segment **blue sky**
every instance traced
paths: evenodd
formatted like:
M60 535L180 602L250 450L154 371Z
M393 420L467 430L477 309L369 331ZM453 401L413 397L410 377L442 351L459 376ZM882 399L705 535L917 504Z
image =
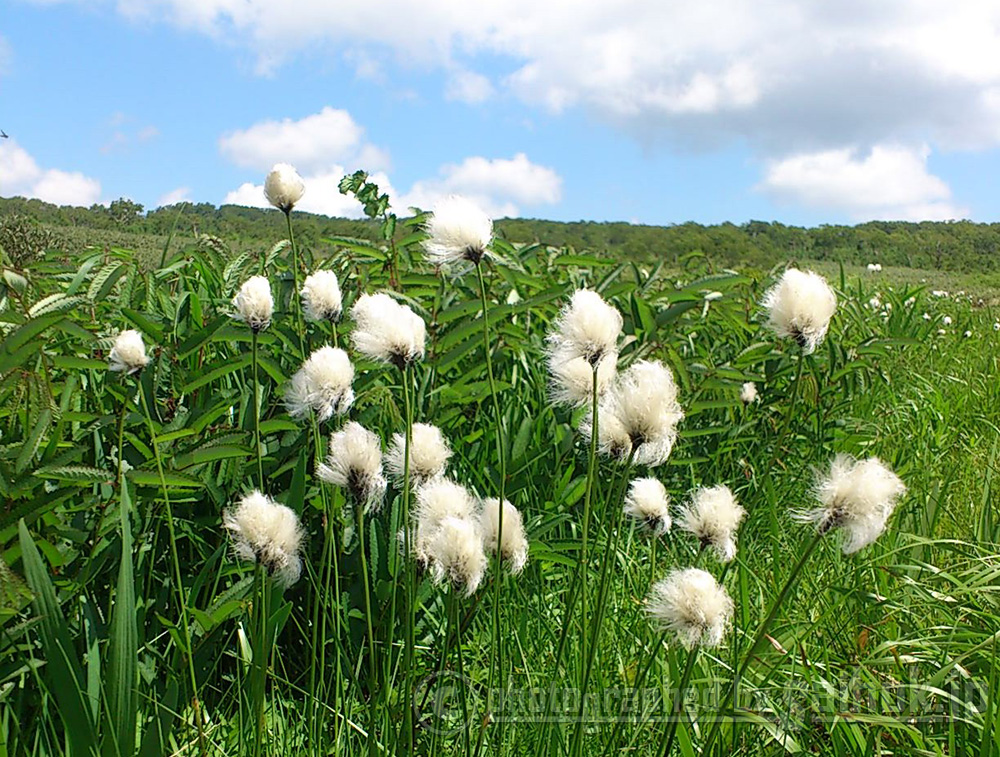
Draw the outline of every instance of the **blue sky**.
M389 188L397 206L430 207L443 194L466 194L495 214L571 220L620 220L659 224L759 219L806 225L885 219L993 219L1000 156L1000 5L992 0L845 2L706 0L700 3L588 0L422 1L359 5L317 0L277 3L270 0L7 0L0 18L0 126L11 138L0 142L0 196L27 195L65 204L91 204L126 195L150 207L179 200L263 205L262 179L273 162L291 161L307 180L303 210L357 216L359 208L335 190L343 172L365 167Z

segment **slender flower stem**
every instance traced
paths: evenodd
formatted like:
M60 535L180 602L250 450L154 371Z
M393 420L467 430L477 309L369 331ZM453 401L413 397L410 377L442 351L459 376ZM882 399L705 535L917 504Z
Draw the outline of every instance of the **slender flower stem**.
M797 562L791 570L788 577L779 592L768 614L759 629L753 641L746 650L745 656L719 708L719 713L714 722L702 750L702 754L707 754L718 733L722 719L722 714L728 707L734 698L739 685L748 668L756 650L760 646L774 621L781 606L790 593L809 558L821 542L824 534L818 531L808 544Z
M415 572L412 551L410 519L410 454L412 438L413 412L411 393L411 368L404 366L401 373L406 421L404 451L404 469L402 499L402 513L404 540L404 574L406 603L404 655L404 713L403 726L407 753L412 757L415 751L415 731L413 719L414 711L412 699L414 692L414 654L415 642L414 633L415 611Z
M256 330L252 330L252 363L253 385L254 429L254 446L257 463L259 488L263 493L264 487L264 480L262 466L262 453L260 435L260 405L258 367L258 334Z
M285 214L289 240L292 249L293 265L293 284L294 288L291 299L293 303L293 310L295 314L295 321L299 340L301 358L306 358L305 343L305 329L300 299L299 280L299 265L298 248L294 236L291 220L291 210L287 210Z
M687 662L678 686L675 690L669 715L670 720L668 726L660 743L664 746L661 753L663 757L667 757L672 749L683 708L683 697L691 676L701 648L697 646L688 652Z
M369 714L368 751L370 756L374 757L376 750L375 724L376 708L375 702L377 687L377 682L375 648L375 640L372 622L372 608L369 570L367 561L364 531L364 508L362 502L355 502L354 506L359 555L363 582L365 609L366 630L368 646L370 679L369 684Z
M797 405L800 393L800 387L803 365L806 356L800 352L798 359L795 376L793 381L792 396L784 418L780 432L772 454L772 459L768 466L762 470L770 470L775 462L781 454L781 446L789 430L792 418Z
M197 678L195 672L187 604L184 594L172 508L165 479L163 465L147 400L141 385L137 389L143 409L155 458L166 510L166 520L168 528L177 598L181 616L182 636L185 646L183 653L187 659L187 670L192 691L192 701L199 743L199 749L202 755L208 754L198 693Z
M497 391L492 360L489 325L489 305L482 268L482 261L475 266L480 290L483 318L483 341L487 372L494 415L494 431L500 478L499 485L499 506L497 530L496 573L493 579L493 596L490 667L487 690L492 697L495 671L499 677L500 691L505 693L505 671L503 665L503 640L500 633L500 621L501 591L503 583L501 569L501 556L506 479L506 451L503 440L502 416ZM502 721L497 730L497 755L502 754ZM489 711L483 721L482 729L486 728L491 719Z
M464 753L467 757L471 754L469 713L465 682L463 649L461 636L462 630L462 624L460 614L459 598L456 590L451 588L449 594L449 602L451 606L453 620L455 628L455 638L454 642L457 658L457 667L459 678L459 687L462 712L462 730Z
M658 637L648 656L645 664L639 674L634 680L632 685L634 690L641 690L659 650L662 646L669 631L662 631ZM609 757L613 750L620 751L616 745L617 740L626 723L625 716L619 716L616 720L615 727L609 739L606 743L603 753L604 757Z
M253 648L253 660L251 688L251 697L254 708L254 757L259 757L262 751L266 709L266 682L268 666L269 646L267 642L268 602L268 578L262 565L258 563L256 570L256 584L258 591L256 603L256 616L257 624Z

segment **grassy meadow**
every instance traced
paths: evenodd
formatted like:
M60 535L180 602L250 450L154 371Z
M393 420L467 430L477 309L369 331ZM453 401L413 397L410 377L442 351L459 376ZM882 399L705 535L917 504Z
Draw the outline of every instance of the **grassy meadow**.
M422 219L398 219L375 207L385 242L333 237L297 246L278 236L262 254L230 251L225 239L166 236L159 258L140 266L131 250L111 246L53 249L19 269L4 260L0 314L0 755L615 755L1000 755L1000 514L994 493L1000 444L999 310L975 277L887 267L882 272L795 260L822 273L838 293L838 307L826 339L811 356L767 329L762 295L784 270L726 269L700 257L677 269L600 254L495 239L492 256L465 271L438 271L424 256ZM447 475L482 497L505 496L522 512L530 549L526 568L514 576L493 556L484 583L469 598L406 561L398 536L413 498L391 483L381 510L360 517L345 493L316 476L330 434L352 419L377 433L385 447L409 420L437 425L454 449ZM593 288L624 317L618 370L642 360L660 360L673 371L685 416L668 463L652 469L599 457L589 479L589 443L579 429L587 410L555 406L546 363L546 336L574 290ZM815 506L814 482L836 453L880 457L908 486L881 538L854 555L843 555L836 532L821 537L791 514ZM679 527L657 536L620 515L629 479L658 477L678 508L697 487L726 484L746 510L735 560L722 564ZM646 617L649 588L673 568L694 565L713 573L734 600L733 622L721 646L689 652ZM302 576L286 590L233 553L222 512L256 487L298 513L305 533ZM371 361L352 348L350 307L362 294L390 291L427 323L427 354L405 370ZM347 349L354 364L354 404L345 416L292 418L282 402L290 379L311 351L328 343ZM346 313L338 323L302 323L295 284L320 267L338 274ZM276 305L273 322L257 336L233 316L232 297L253 274L268 277ZM126 328L142 332L151 362L130 377L107 370L114 336ZM591 481L587 559L580 544ZM743 383L755 382L757 401L741 401Z

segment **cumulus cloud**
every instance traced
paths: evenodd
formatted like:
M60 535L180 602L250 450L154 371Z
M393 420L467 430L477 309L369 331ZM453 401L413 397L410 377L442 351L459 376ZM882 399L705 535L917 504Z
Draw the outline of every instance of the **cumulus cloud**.
M13 139L0 140L0 185L5 197L21 196L38 199L58 205L89 206L99 201L101 190L100 182L79 172L69 172L52 168L42 169L32 156Z
M472 104L476 104L484 102L491 98L494 93L493 85L487 77L474 72L461 70L455 72L449 77L445 92L446 99Z
M968 210L953 204L951 190L947 183L928 171L927 161L931 150L926 144L916 148L890 144L874 146L866 155L853 148L838 149L799 154L771 162L767 167L758 189L780 201L797 203L821 209L836 209L848 214L857 221L874 220L946 220L968 217Z
M163 194L156 202L156 207L165 207L177 204L183 202L191 202L190 191L189 187L178 187Z
M309 115L299 120L286 119L262 121L244 130L237 130L224 135L219 139L219 147L223 155L238 166L266 171L279 162L292 163L302 174L326 169L336 163L382 169L387 167L388 157L383 150L363 140L364 130L347 111L326 106L318 113Z

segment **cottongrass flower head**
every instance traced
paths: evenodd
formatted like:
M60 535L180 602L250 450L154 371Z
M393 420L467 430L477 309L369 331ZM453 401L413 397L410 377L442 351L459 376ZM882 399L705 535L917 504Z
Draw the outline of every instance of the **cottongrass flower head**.
M374 295L362 295L352 307L351 314L355 322L352 338L355 349L373 360L394 364L401 369L424 357L426 328L423 320L406 305L401 304L385 293L379 293Z
M599 405L599 430L598 443L603 453L618 459L627 459L631 454L633 463L654 467L663 464L669 457L677 437L677 424L683 419L684 414L677 400L677 388L670 369L658 361L638 361L620 375ZM593 427L592 418L588 417L582 425L582 432L589 438Z
M746 406L758 400L758 391L754 382L746 382L741 387L740 399Z
M431 424L415 423L412 427L409 473L412 485L418 487L430 480L443 474L453 453L439 428ZM395 483L402 485L404 480L406 456L405 451L405 434L397 432L393 436L386 454L386 465Z
M147 354L141 333L136 330L130 329L121 332L117 335L109 355L109 371L120 372L130 375L139 372L149 363L150 359Z
M828 473L818 480L816 491L821 506L815 509L794 513L796 519L815 523L819 532L824 534L836 528L844 531L843 553L851 554L872 543L880 536L899 499L906 491L906 487L897 475L876 457L858 461L846 454L838 454L832 462Z
M787 269L781 278L765 295L763 304L769 311L768 325L779 337L793 338L806 354L811 353L824 339L837 306L836 295L823 277L810 271L805 272L794 269Z
M710 573L697 568L673 569L666 578L652 585L647 602L647 611L652 620L664 630L673 631L681 645L690 650L697 646L714 647L721 643L730 625L734 609L734 603L727 592Z
M317 270L306 277L301 290L301 296L303 312L306 319L314 322L329 321L333 322L339 319L342 311L342 295L336 273L329 270Z
M350 421L338 431L331 435L327 462L317 467L317 474L322 480L347 490L353 498L355 503L368 511L376 511L381 507L387 485L382 469L381 445L378 436L354 421Z
M232 302L237 311L235 317L244 322L256 333L266 329L270 324L274 310L274 302L269 282L264 276L253 276L242 285Z
M476 500L468 489L445 477L436 477L426 482L416 490L416 503L414 511L414 524L411 529L413 552L418 562L426 566L431 560L430 545L438 529L447 518L470 520L475 519L476 507ZM405 535L401 535L401 541L405 541Z
M243 560L258 561L265 567L278 583L286 588L298 580L301 570L300 552L304 534L297 515L289 508L276 502L258 490L254 490L239 500L237 505L226 510L223 517L223 525L233 539L235 553Z
M501 523L501 507L499 498L488 498L483 502L479 517L479 523L484 546L489 553L497 553L499 536L499 557L507 562L510 572L515 575L520 573L526 565L529 547L525 532L521 513L513 504L506 500L503 501Z
M438 265L450 265L467 261L477 266L486 254L493 235L493 223L489 216L474 203L460 196L452 195L438 202L426 223L426 230L430 237L424 243L429 260Z
M285 398L286 407L292 416L298 418L304 417L310 410L315 412L319 421L324 422L336 414L344 414L355 400L352 385L354 369L345 350L328 346L324 346L314 351L292 377Z
M554 360L564 363L575 358L581 358L592 366L598 365L605 356L617 352L617 342L622 330L623 320L618 310L609 304L596 292L586 289L580 289L573 294L568 304L564 306L555 323L555 330L548 335L550 367Z
M265 180L264 189L265 196L271 205L287 214L301 199L305 191L305 184L294 167L286 163L279 163L274 165Z
M570 355L568 349L561 345L550 349L547 356L550 375L551 397L556 404L574 407L589 405L592 401L593 385L593 368L585 358ZM618 353L613 351L605 354L597 364L597 389L598 397L602 397L612 384L617 372Z
M672 523L670 512L670 499L664 486L657 478L646 477L634 479L631 483L624 504L624 512L646 527L653 531L656 535L663 535L670 530Z
M471 596L479 586L486 571L488 562L484 551L482 538L477 521L465 518L446 517L431 537L428 543L429 566L432 578L438 584L449 583L457 591L462 591L466 597Z
M730 562L736 555L736 532L746 512L738 503L730 489L726 485L698 488L692 496L691 502L682 508L679 520L680 527L693 534L700 540L702 548L711 547L721 562Z

